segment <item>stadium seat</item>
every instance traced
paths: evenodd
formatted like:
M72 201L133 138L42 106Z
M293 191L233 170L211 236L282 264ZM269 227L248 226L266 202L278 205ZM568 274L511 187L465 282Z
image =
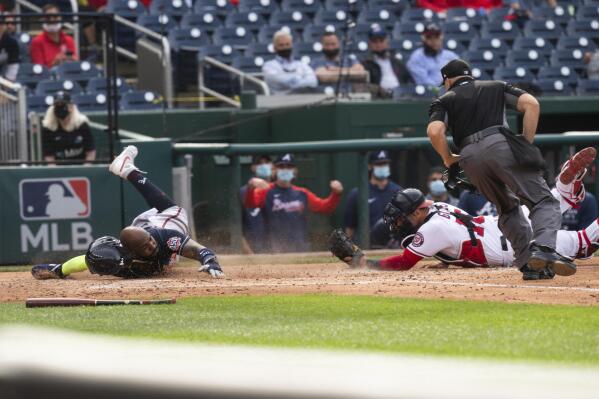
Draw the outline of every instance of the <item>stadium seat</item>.
M22 32L20 33L16 33L16 37L19 48L19 53L21 58L21 62L25 63L29 63L31 62L29 49L30 43L32 39L28 32Z
M144 14L137 17L136 23L144 27L157 33L163 34L164 36L168 35L169 31L177 27L177 24L174 18L169 16L165 14L153 15L148 14Z
M500 8L494 8L489 10L487 16L487 20L490 21L504 21L508 14L511 8L507 7L502 7Z
M368 43L366 40L359 40L355 39L357 40L352 41L349 46L349 52L354 54L360 59L364 57L365 57L369 50ZM393 41L391 41L390 44L390 48L395 50L393 47Z
M278 10L278 8L276 0L240 0L238 8L240 12L255 12L260 14L265 18L269 18L272 13Z
M202 16L205 12L216 14L223 17L233 12L235 12L235 8L230 1L226 0L196 0L194 7L194 13Z
M312 17L321 9L322 5L320 1L310 0L283 0L281 3L281 9L285 11L298 11L302 13Z
M534 38L542 38L552 40L556 40L560 37L562 33L562 29L559 24L552 20L529 20L525 25L523 33L525 37Z
M392 29L397 19L395 15L392 10L384 8L372 9L367 10L363 10L359 15L358 19L358 23L363 24L373 24L375 23L387 29Z
M182 28L174 29L169 32L169 42L173 51L186 50L197 50L202 47L211 43L209 36L199 28Z
M541 91L541 96L568 96L573 94L574 92L573 88L567 82L557 79L540 79L534 82Z
M301 30L310 22L310 18L306 15L299 11L278 11L273 13L270 19L270 26L285 26L292 30Z
M531 49L527 50L511 50L507 55L505 59L505 65L509 67L522 67L532 69L538 69L543 66L547 65L547 59L540 52L535 49Z
M576 85L577 81L579 77L575 70L566 66L546 66L541 68L537 74L537 79L542 80L559 80L567 83L572 86Z
M365 1L367 0L359 0L351 2L351 0L325 0L325 8L328 10L342 10L348 12L352 10L357 12L365 8L367 4L373 3L375 2L371 0Z
M599 79L582 79L578 81L577 88L577 93L580 95L591 95L595 96L599 95Z
M467 61L473 66L475 65L482 70L490 73L498 67L502 65L502 61L500 56L492 51L488 50L480 51L482 50L469 50L462 54L462 57Z
M96 65L87 61L73 61L67 62L61 64L56 67L56 75L58 80L72 80L84 85L91 79L101 75L101 71L96 66Z
M420 21L418 22L399 22L395 24L392 35L394 39L410 38L411 39L415 38L419 38L424 31L425 27L425 23Z
M438 15L430 9L418 8L412 8L406 10L402 13L400 21L403 22L437 22L439 19Z
M47 111L48 107L52 105L54 101L54 97L51 95L28 95L27 98L27 108L28 112L43 113Z
M446 38L444 41L444 47L454 52L459 55L460 54L466 51L466 46L461 42L450 37L451 38Z
M519 65L518 67L498 67L495 71L493 75L493 79L498 80L506 81L510 83L515 83L532 82L534 79L534 74L528 69Z
M211 34L219 28L223 26L223 24L216 14L210 12L206 12L200 15L198 14L188 14L184 15L182 19L180 24L181 28L197 28L204 32Z
M481 37L496 38L509 41L513 41L514 40L521 35L519 29L516 24L509 21L493 21L491 20L483 23L480 33Z
M554 48L550 41L546 39L539 37L520 37L515 40L513 47L514 50L534 50L544 57L548 58Z
M269 57L257 56L238 56L233 59L232 66L243 71L247 73L251 73L255 74L257 73L261 73L262 67L266 61L273 58L274 56L272 53Z
M581 70L586 67L583 61L584 52L578 48L573 50L554 50L551 55L550 62L551 66L566 66L577 70Z
M234 46L246 46L253 41L253 36L251 32L247 29L243 27L239 26L240 27L229 27L221 28L216 31L213 36L213 40L214 44L220 45L224 45L226 44Z
M124 111L131 110L154 110L162 108L162 100L155 94L151 92L147 91L132 91L122 94L120 101L120 109Z
M442 30L444 34L445 39L452 39L462 43L463 44L469 45L469 42L474 38L478 36L476 27L472 25L467 21L449 21L442 25Z
M106 5L105 12L109 13L113 13L127 19L133 19L146 12L145 8L142 3L141 3L136 0L109 0Z
M595 40L599 40L599 18L592 20L586 20L582 21L572 20L569 21L567 27L567 32L569 36L574 37L585 37L589 39Z
M98 77L96 78L90 79L86 88L87 93L91 94L98 93L107 93L107 82L105 77ZM117 78L117 88L120 95L126 92L131 91L131 87L121 78Z
M492 78L490 74L483 69L480 68L474 65L472 65L472 75L475 79L482 80L491 80Z
M245 50L244 55L247 57L252 57L259 56L265 58L270 58L274 56L274 48L272 43L250 43Z
M40 81L46 79L50 79L51 75L50 71L44 65L27 63L22 63L19 67L17 77L17 81L22 84L26 85L32 88Z
M446 19L448 21L456 21L460 22L463 21L467 22L476 27L480 27L484 19L483 15L473 8L455 7L447 10Z
M585 37L575 37L563 36L558 39L557 43L556 48L560 50L569 50L580 49L586 51L593 51L597 48L595 44L592 40L590 40Z
M399 18L405 9L406 10L410 5L409 1L405 0L368 0L368 7L372 9L382 9L380 8L386 9L394 13Z
M267 22L259 13L252 11L248 12L231 13L226 19L225 26L231 28L242 27L251 32L256 33L260 30L261 27L267 24Z
M192 8L183 0L152 0L149 10L151 14L164 14L175 17L180 18L184 15L192 13Z
M77 94L81 94L83 91L82 87L75 81L67 80L57 80L45 79L38 83L35 90L35 94L42 96L52 95L57 92L62 91L68 92L73 95Z
M73 102L77 105L78 109L84 112L103 111L107 111L107 99L105 93L95 93L93 94L81 94L73 96Z
M551 7L547 5L542 6L533 8L532 13L536 18L543 20L552 20L561 25L564 26L568 23L569 20L574 17L569 14L568 10L561 5L557 5L556 7Z
M394 91L394 98L401 99L408 98L413 99L420 98L425 99L429 99L435 96L435 93L430 90L428 90L425 86L421 85L401 84L399 88Z
M232 62L234 56L239 55L235 51L232 46L228 44L222 45L212 45L204 46L200 51L198 55L198 59L200 59L204 56L208 56L217 59L222 62L230 65Z
M342 39L343 29L339 30L335 25L330 24L328 25L309 25L303 30L302 38L304 42L312 42L320 40L325 32L333 32L337 34L341 42Z
M503 40L495 38L474 38L470 43L468 50L478 51L482 51L489 50L498 56L505 57L510 48Z
M580 21L585 20L599 20L599 6L597 5L584 5L580 7L578 7L576 14L576 19Z
M299 31L290 29L288 26L264 26L258 31L257 39L259 43L268 43L272 42L273 37L276 32L280 30L286 31L292 35L294 42L301 41L301 37Z
M295 44L294 49L294 54L296 58L300 60L306 64L310 64L314 60L322 56L322 45L319 41L311 43L301 43Z
M422 40L402 39L396 40L390 40L390 47L392 50L399 51L407 53L410 53L419 47L422 47Z
M336 27L336 29L342 31L346 27L348 16L348 12L341 10L333 11L324 9L315 14L314 21L314 25L331 25Z

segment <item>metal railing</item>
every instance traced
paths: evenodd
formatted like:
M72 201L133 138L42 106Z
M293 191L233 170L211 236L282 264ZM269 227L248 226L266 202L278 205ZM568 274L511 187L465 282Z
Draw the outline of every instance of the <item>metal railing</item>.
M173 151L175 155L191 154L214 155L225 155L230 157L233 170L230 183L232 192L236 193L241 185L241 168L239 160L239 155L295 153L338 153L357 152L361 154L361 162L357 164L356 172L360 177L358 200L358 235L361 239L361 245L365 248L369 248L369 223L368 200L369 185L368 166L368 151L384 149L388 150L427 149L431 144L426 136L416 138L339 140L278 143L233 144L213 143L177 143L173 145ZM599 144L599 132L575 132L560 134L546 134L536 135L535 144L539 146L564 145L577 145L584 144L595 145ZM231 194L229 206L232 217L230 225L231 242L234 249L239 249L241 244L242 228L241 212L238 196ZM595 183L595 194L599 196L599 173L597 173ZM595 163L599 167L599 157Z
M198 70L198 97L201 98L205 94L212 96L224 102L237 108L241 108L241 103L233 99L215 91L204 85L204 65L207 64L223 70L240 78L240 85L243 87L245 80L253 83L260 87L264 95L270 95L269 88L265 82L253 76L238 69L232 67L219 61L214 58L207 56L202 56L199 61ZM205 109L204 101L200 101L200 109Z
M26 88L23 86L0 77L0 160L4 161L21 160L25 161L29 159L28 152L27 121L26 108Z

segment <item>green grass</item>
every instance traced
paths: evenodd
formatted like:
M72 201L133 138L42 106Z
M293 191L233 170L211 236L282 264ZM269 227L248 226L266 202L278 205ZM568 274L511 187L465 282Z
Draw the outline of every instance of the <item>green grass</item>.
M82 308L57 308L25 309L23 304L0 304L0 323L21 323L59 327L80 331L134 337L144 337L192 342L361 350L522 360L550 361L599 365L599 309L595 307L557 306L482 302L469 302L352 296L307 295L303 296L212 297L183 299L177 305Z

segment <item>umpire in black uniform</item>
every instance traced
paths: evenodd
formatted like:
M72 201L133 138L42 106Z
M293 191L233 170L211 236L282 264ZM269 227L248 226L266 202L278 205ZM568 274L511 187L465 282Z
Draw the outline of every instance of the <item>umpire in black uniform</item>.
M537 127L540 110L539 102L530 94L505 82L497 81L477 81L472 78L469 63L459 59L451 61L442 68L443 85L448 92L431 103L427 133L433 146L448 167L457 162L480 192L496 205L499 215L499 227L513 247L515 257L514 264L530 279L530 274L536 274L538 278L552 278L554 274L571 276L577 269L570 259L560 255L555 251L557 231L561 224L561 215L558 201L553 197L542 175L544 164L540 151L532 144ZM509 130L506 118L506 108L515 109L523 114L523 135L516 135ZM447 128L451 132L455 145L461 150L459 155L451 152L446 139ZM521 209L520 202L529 208L532 230Z

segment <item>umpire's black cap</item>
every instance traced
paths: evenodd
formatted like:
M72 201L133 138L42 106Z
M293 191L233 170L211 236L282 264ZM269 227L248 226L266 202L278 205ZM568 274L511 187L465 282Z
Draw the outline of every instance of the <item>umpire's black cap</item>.
M275 166L284 165L296 166L293 154L289 153L287 153L279 155L275 161Z
M470 65L462 59L454 59L446 64L441 70L441 74L443 79L441 86L443 85L446 79L452 78L460 76L472 76L472 73Z

